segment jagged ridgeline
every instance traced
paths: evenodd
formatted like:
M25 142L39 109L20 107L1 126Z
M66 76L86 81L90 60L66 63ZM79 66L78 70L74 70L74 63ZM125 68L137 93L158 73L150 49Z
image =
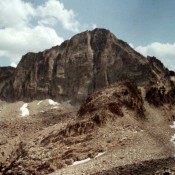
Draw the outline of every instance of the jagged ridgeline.
M50 98L58 100L70 100L73 102L81 102L96 90L122 80L126 80L127 79L135 81L139 85L145 85L151 82L155 82L159 79L164 79L169 80L169 76L172 72L167 69L155 58L146 58L132 49L127 43L115 37L109 30L103 29L96 29L92 31L88 31L75 35L71 39L64 42L59 46L56 46L42 52L36 53L28 53L23 56L16 69L10 67L6 68L0 68L0 98L9 101L24 100L28 101L36 99L41 99Z

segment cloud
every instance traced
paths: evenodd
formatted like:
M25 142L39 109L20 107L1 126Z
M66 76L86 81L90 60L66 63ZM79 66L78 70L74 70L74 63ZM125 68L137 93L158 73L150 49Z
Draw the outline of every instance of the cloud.
M10 66L16 68L17 66L18 65L14 62L13 63L12 61Z
M58 0L49 0L45 1L45 3L38 6L34 8L32 4L29 2L21 0L10 0L12 1L5 0L1 0L0 3L1 10L0 11L0 28L14 27L18 27L27 26L25 25L31 26L31 22L35 17L35 21L37 19L39 25L43 24L44 25L50 26L51 21L51 25L55 25L59 23L63 26L63 28L69 31L71 31L75 33L80 31L80 27L81 27L79 23L76 19L76 15L74 11L73 10L69 10L65 8L63 3L62 3Z
M1 37L0 44L0 48L1 48L0 52L0 56L5 56L10 57L13 62L18 62L22 55L23 55L28 52L35 52L43 50L52 46L60 44L63 40L63 38L59 37L54 30L48 27L41 26L37 26L32 28L26 27L22 28L21 30L17 30L13 28L7 28L2 30L1 28L0 33L0 39Z
M35 16L35 11L31 4L29 3L27 3L21 0L9 0L11 1L5 0L1 0L0 3L1 10L0 11L0 28L7 28L12 27L14 28L21 27L30 23L31 17Z
M93 29L97 28L97 24L93 24L92 26L92 30Z
M11 63L18 63L22 56L28 52L37 52L51 47L55 45L60 45L64 38L58 35L54 28L59 26L56 25L62 26L66 30L70 32L76 33L89 28L96 27L96 23L91 26L87 24L83 24L81 26L79 22L76 18L75 12L71 9L66 9L63 3L58 0L49 0L41 1L41 5L35 5L26 0L0 0L0 8L1 6L0 15L0 65L4 65L3 63L6 58L6 64L8 63L10 58Z
M47 17L47 18L39 20L38 23L39 25L50 26L55 26L57 24L57 20L53 17Z
M36 9L37 13L38 16L45 19L43 23L43 20L40 20L39 23L47 24L49 24L50 20L54 21L55 24L59 22L61 23L64 28L65 29L73 32L76 33L80 31L80 25L78 21L76 20L76 16L73 10L69 10L65 9L64 4L57 0L49 0L45 2L45 4L40 6Z
M128 44L131 46L129 47L134 48L134 45L131 43Z
M161 43L155 42L145 46L141 46L135 47L135 50L139 52L140 53L145 56L149 55L150 56L154 56L161 60L165 65L167 67L170 69L175 71L175 42L174 44L166 43Z

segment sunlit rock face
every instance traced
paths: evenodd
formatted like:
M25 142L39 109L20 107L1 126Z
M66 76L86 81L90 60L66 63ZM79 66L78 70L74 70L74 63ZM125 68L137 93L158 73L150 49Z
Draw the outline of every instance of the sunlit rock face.
M73 102L81 102L96 90L122 80L131 79L141 86L157 80L159 74L159 78L166 78L168 70L162 69L163 64L158 64L155 68L155 60L150 58L146 58L135 51L125 42L116 38L109 30L103 29L96 29L92 31L88 31L75 35L71 39L64 42L59 46L56 46L42 52L36 53L28 53L22 57L22 58L16 69L9 67L10 71L5 70L3 74L8 75L3 78L0 77L1 84L0 87L0 98L11 101L20 100L24 100L29 101L35 99L41 99L50 98L60 100L70 100ZM161 72L161 74L157 70L158 68Z

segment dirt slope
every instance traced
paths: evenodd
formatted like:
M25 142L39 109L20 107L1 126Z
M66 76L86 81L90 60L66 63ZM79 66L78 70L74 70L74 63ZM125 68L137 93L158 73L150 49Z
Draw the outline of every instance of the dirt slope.
M175 154L175 145L170 140L175 133L174 129L169 126L173 124L175 110L174 105L169 102L164 101L158 107L144 98L150 89L139 88L132 82L127 81L118 83L96 92L90 97L86 101L79 109L70 105L68 102L53 105L49 103L49 100L39 101L34 101L28 104L29 116L21 117L20 107L24 104L23 102L13 103L9 103L1 102L1 113L0 144L1 155L0 158L2 164L0 169L3 174L55 174L69 175L70 174L86 174L118 172L126 171L131 172L129 169L135 165L140 169L140 163L144 161L151 161L156 162L156 159L163 159L171 157ZM147 163L142 164L148 168ZM174 160L170 160L172 166ZM169 162L165 160L163 164ZM138 173L134 174L141 174L139 169ZM157 160L158 164L162 164Z

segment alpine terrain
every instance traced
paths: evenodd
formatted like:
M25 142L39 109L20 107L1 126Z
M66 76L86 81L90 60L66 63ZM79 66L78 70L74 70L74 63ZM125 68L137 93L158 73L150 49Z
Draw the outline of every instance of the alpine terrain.
M16 68L8 67L0 67L0 175L7 175L120 175L128 175L175 174L175 72L169 70L155 57L145 57L138 53L125 42L119 39L115 36L109 30L97 28L92 31L85 31L74 36L69 40L65 41L59 46L55 46L42 52L36 53L28 53L24 55Z

